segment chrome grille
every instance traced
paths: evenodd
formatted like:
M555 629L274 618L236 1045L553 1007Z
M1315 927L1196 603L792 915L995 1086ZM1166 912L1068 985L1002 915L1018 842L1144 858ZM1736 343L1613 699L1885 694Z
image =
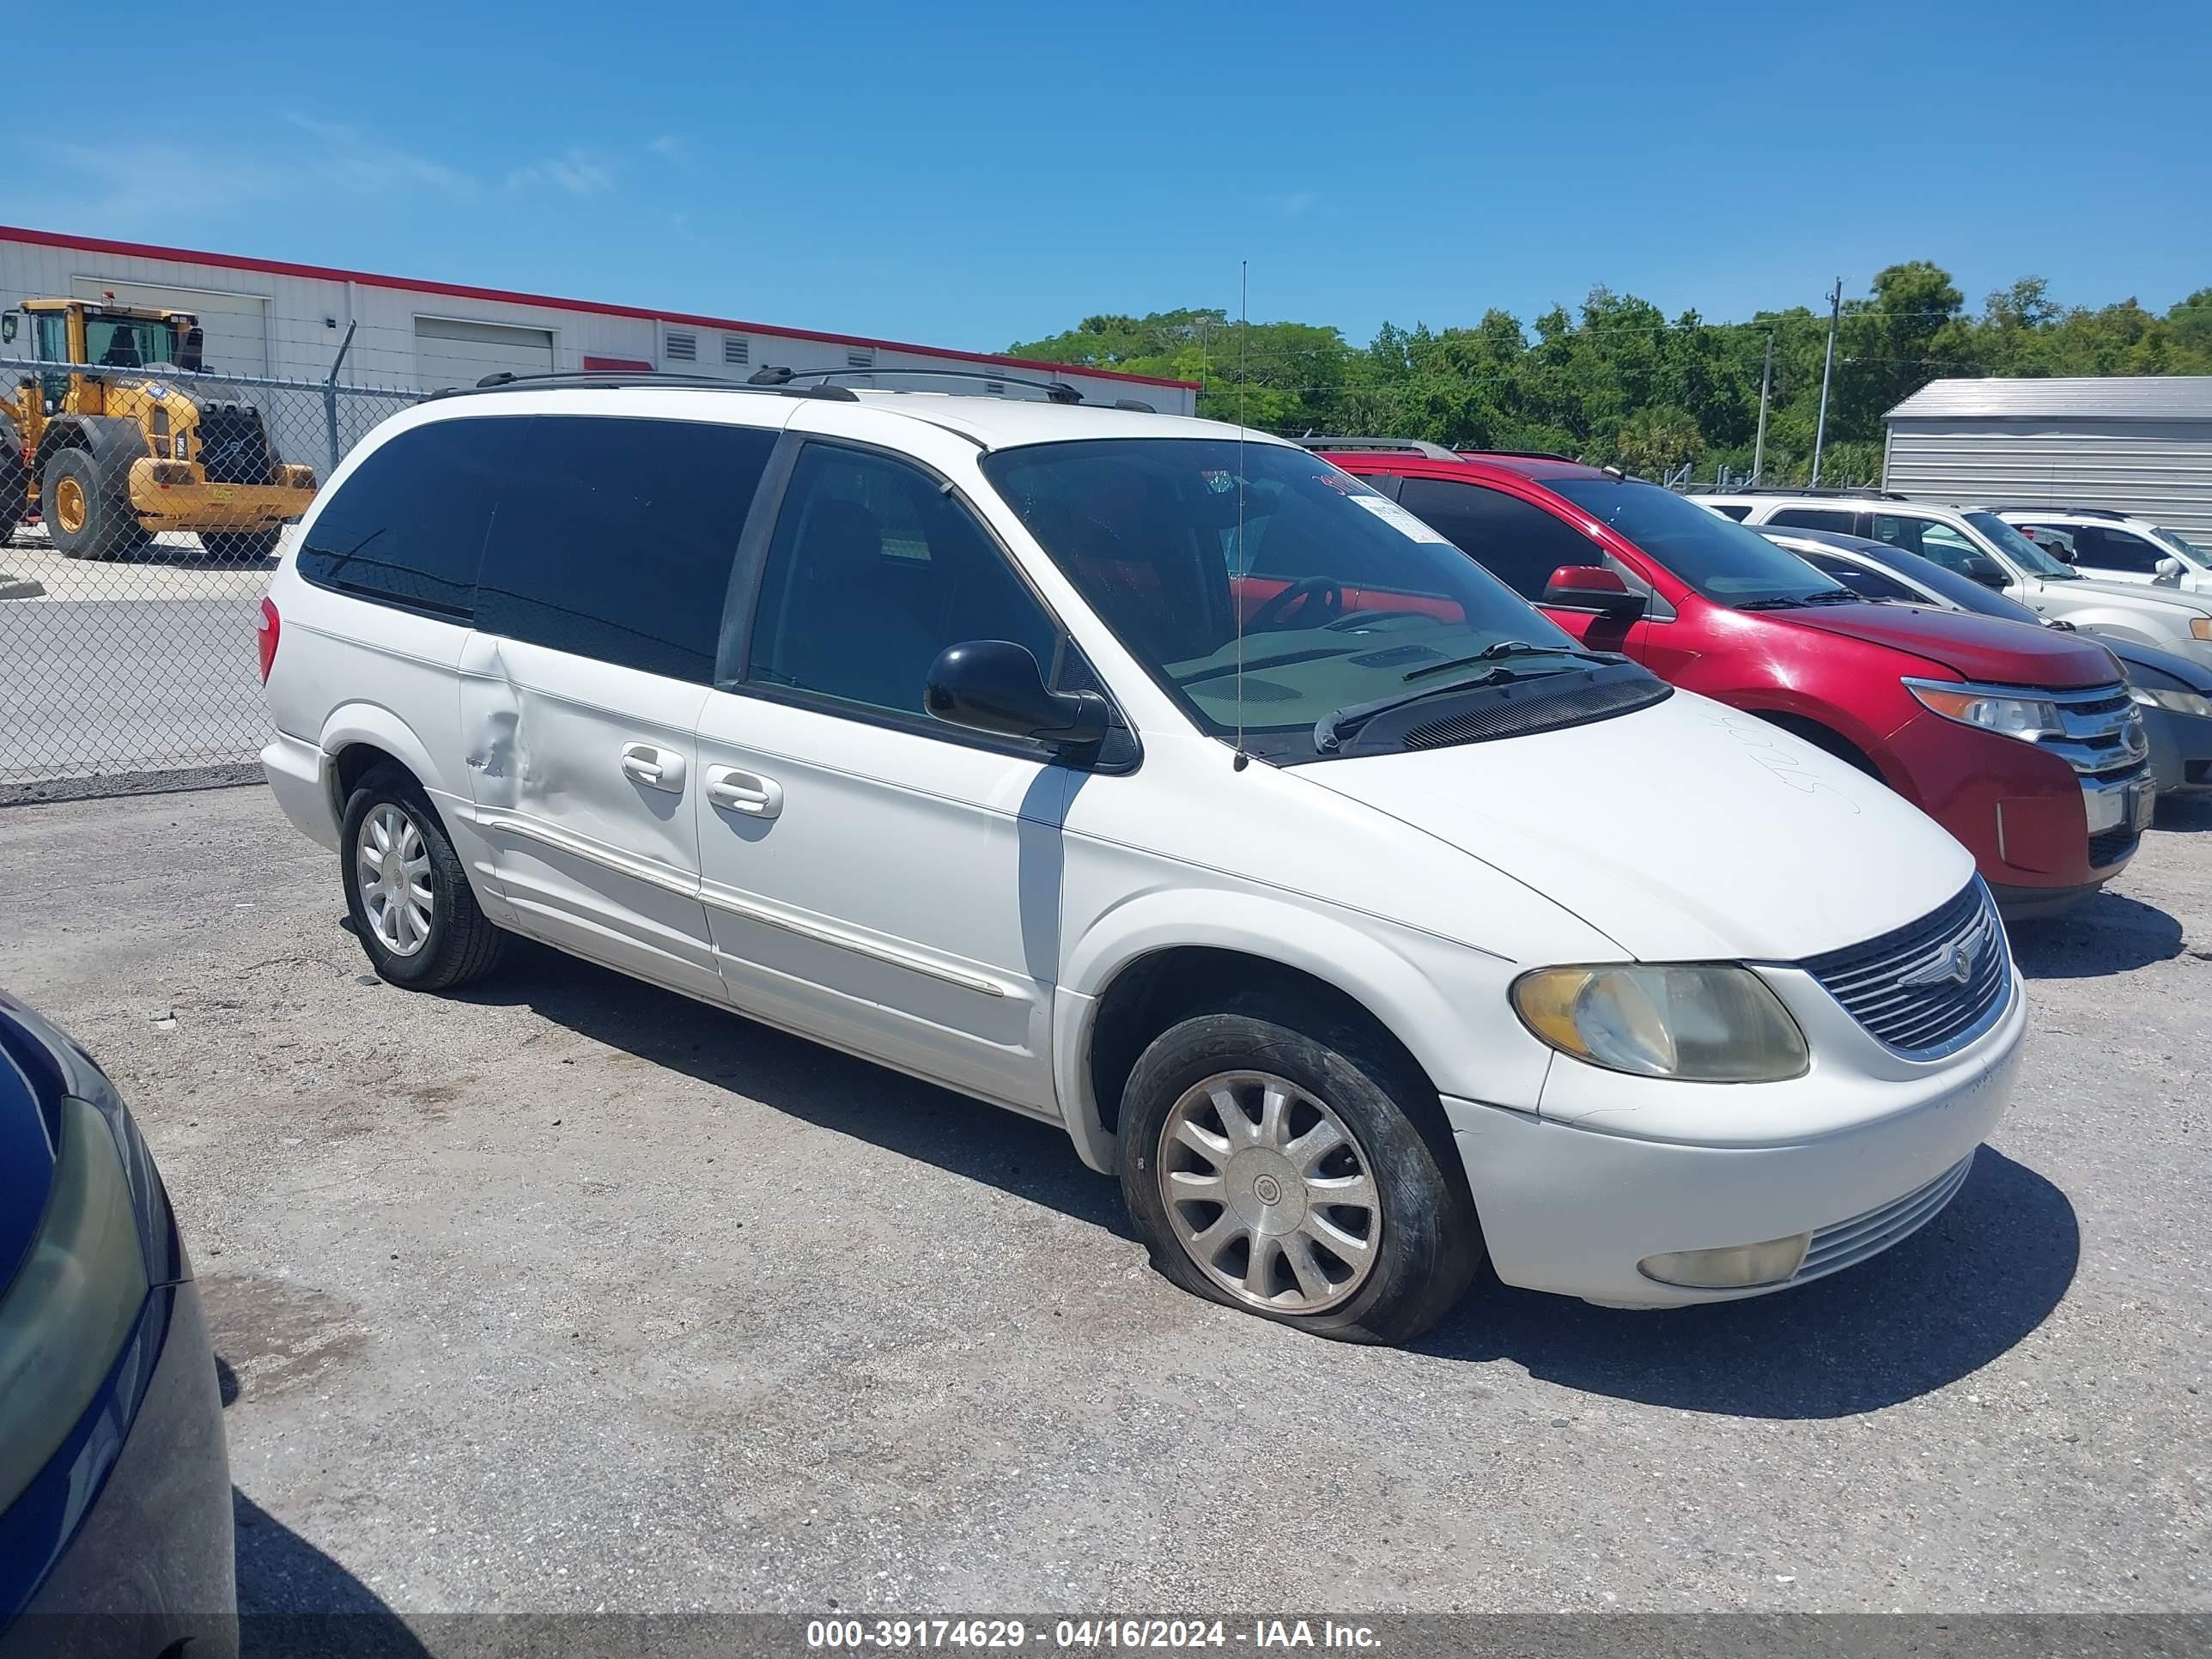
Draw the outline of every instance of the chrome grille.
M1893 1245L1929 1221L1945 1207L1963 1184L1972 1167L1975 1155L1972 1152L1928 1184L1887 1204L1814 1231L1796 1280L1799 1281L1832 1273L1865 1260Z
M2057 710L2064 736L2039 739L2037 745L2067 761L2077 773L2100 775L2140 764L2148 754L2148 740L2139 713L2124 686L2109 685L2074 691L2037 690L2031 695L2051 702Z
M1935 1057L1972 1038L2002 1002L2010 984L2010 957L2003 926L1979 877L1929 916L1861 944L1808 959L1800 964L1876 1038L1898 1053L1917 1059Z

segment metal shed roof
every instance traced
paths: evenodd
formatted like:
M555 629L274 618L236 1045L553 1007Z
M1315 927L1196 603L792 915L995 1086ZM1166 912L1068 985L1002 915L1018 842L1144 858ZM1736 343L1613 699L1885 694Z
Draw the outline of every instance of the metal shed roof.
M1887 422L1923 419L2002 419L2108 421L2212 421L2212 376L2100 376L2097 377L1948 379L1934 381L1887 412Z

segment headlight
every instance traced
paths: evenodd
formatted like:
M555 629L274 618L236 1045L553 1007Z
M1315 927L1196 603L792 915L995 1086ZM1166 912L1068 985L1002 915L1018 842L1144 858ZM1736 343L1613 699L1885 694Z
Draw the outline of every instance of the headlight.
M1796 1024L1767 984L1745 968L1729 965L1626 965L1550 968L1526 974L1514 982L1510 995L1519 1018L1539 1039L1561 1052L1601 1067L1633 1074L1698 1082L1767 1082L1797 1077L1808 1069L1809 1052Z
M2161 689L2130 684L2129 688L2130 697L2139 704L2159 707L2178 714L2202 718L2212 718L2212 698L2190 690Z
M114 1131L98 1109L79 1098L64 1098L58 1153L44 1219L27 1257L0 1301L0 1400L6 1402L9 1431L0 1437L0 1507L20 1493L77 1424L112 1366L148 1294L149 1277L136 1206Z
M2030 741L2063 737L2064 731L2057 707L2049 701L1952 683L1905 679L1902 683L1921 704L1946 719Z

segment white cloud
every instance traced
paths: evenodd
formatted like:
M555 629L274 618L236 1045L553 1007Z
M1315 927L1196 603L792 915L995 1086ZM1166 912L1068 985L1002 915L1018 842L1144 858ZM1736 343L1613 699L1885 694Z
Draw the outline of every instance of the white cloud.
M334 184L360 193L374 193L398 185L430 188L453 194L467 194L476 183L466 174L432 159L380 143L351 126L319 121L295 112L286 116L287 121L325 146L321 153L313 158L313 164Z
M511 172L507 181L510 188L523 189L550 185L579 197L591 197L612 190L617 174L613 165L580 147L571 146L559 156L545 159Z
M678 161L688 160L690 154L690 142L681 136L674 134L664 134L653 138L646 147L649 152L667 161Z

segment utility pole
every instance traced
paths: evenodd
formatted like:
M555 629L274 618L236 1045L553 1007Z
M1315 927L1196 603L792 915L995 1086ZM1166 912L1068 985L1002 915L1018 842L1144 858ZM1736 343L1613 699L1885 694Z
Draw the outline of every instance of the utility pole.
M1753 488L1758 487L1763 474L1763 457L1771 396L1773 335L1771 331L1766 338L1761 393L1751 482Z
M1831 325L1828 335L1811 472L1810 485L1817 487L1820 483L1822 452L1839 314L1842 281L1838 276L1832 297Z

